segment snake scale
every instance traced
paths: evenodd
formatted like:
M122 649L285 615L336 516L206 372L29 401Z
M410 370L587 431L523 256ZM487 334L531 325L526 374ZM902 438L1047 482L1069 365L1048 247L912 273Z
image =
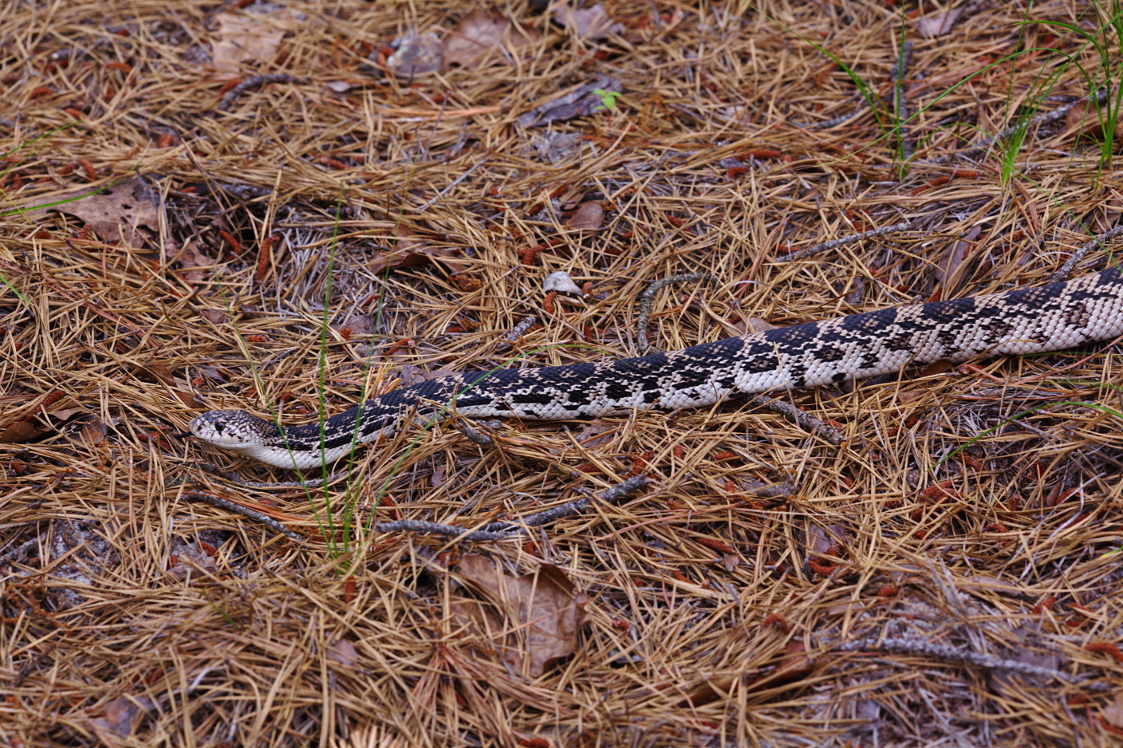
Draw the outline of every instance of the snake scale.
M544 420L603 415L636 409L678 409L709 405L735 394L810 387L896 371L906 365L944 360L953 362L981 356L1052 351L1123 335L1123 273L1117 268L1063 282L951 300L906 305L789 326L693 346L686 349L612 361L452 375L397 389L320 422L283 427L240 410L213 410L200 415L190 424L192 434L206 442L280 468L301 469L335 461L357 446L409 424L455 412L470 416L508 416Z

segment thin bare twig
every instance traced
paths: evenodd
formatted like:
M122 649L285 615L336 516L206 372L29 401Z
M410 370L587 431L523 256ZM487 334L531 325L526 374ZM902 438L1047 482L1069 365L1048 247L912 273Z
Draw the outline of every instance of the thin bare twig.
M484 164L488 159L482 159L460 175L433 197L416 210L420 213L424 212L442 198Z
M226 111L241 94L249 90L261 87L271 83L295 83L299 80L291 75L278 73L254 76L247 78L229 90L223 97L217 107L217 111Z
M652 281L640 296L637 329L637 342L638 352L642 355L647 353L651 347L647 336L646 329L650 315L653 296L665 286L678 283L704 280L711 283L714 279L711 274L704 272L695 272L676 275Z
M541 511L523 518L516 524L512 523L513 527L525 526L532 527L543 525L558 519L579 514L587 509L592 498L583 498ZM636 493L646 487L650 482L646 476L640 475L631 477L620 483L607 489L599 498L601 502L613 504Z
M583 498L536 513L512 522L493 522L478 531L439 523L415 520L401 520L376 524L375 529L381 532L405 531L426 534L438 534L470 541L487 541L508 539L525 535L530 528L544 525L562 518L583 513L594 499ZM630 478L608 489L601 494L600 501L606 503L616 503L648 486L649 479L642 475Z
M244 516L266 525L272 529L296 541L304 542L303 536L285 527L282 523L263 513L240 504L214 495L202 492L187 492L182 497L189 500L197 500Z
M853 642L843 643L833 646L832 650L845 652L860 651L882 652L897 654L916 655L951 662L958 662L992 670L1004 670L1029 675L1051 678L1069 682L1076 682L1074 678L1065 673L1052 669L1015 660L1002 658L949 645L910 638L890 638L869 637ZM1085 685L1097 690L1109 688L1108 684L1086 683Z
M380 532L410 532L422 534L432 534L443 535L469 541L488 541L508 539L519 535L517 528L495 531L483 529L479 530L470 530L466 528L420 520L397 520L388 522L376 523L373 527Z
M1106 89L1101 88L1093 95L1078 98L1055 109L1035 116L1024 122L1018 122L1002 130L993 136L984 139L975 144L950 154L932 159L927 159L922 163L929 164L939 164L984 150L996 142L1005 138L1024 128L1028 129L1053 122L1063 118L1075 107L1084 102L1094 99L1101 104L1106 98L1107 94Z
M1070 258L1055 272L1048 278L1052 282L1065 280L1076 266L1088 252L1098 247L1107 241L1123 233L1123 225L1119 225L1097 236L1074 251Z
M788 253L775 259L776 262L789 262L807 258L825 251L869 238L889 233L909 230L913 224L910 220L835 239L816 245Z
M503 338L496 347L496 352L504 352L510 349L515 341L524 334L532 327L539 322L539 318L533 315L523 319L514 326Z
M834 445L838 445L844 440L844 436L841 432L812 415L787 402L763 395L753 395L752 402L787 416L797 424L806 429L821 436Z

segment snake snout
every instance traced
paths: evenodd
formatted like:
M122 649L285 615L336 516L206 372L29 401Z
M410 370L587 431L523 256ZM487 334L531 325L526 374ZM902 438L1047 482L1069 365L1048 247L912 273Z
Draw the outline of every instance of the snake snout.
M192 420L189 426L190 432L198 438L216 445L226 447L236 447L251 444L253 433L245 428L246 414L240 411L229 411L218 410L205 413Z

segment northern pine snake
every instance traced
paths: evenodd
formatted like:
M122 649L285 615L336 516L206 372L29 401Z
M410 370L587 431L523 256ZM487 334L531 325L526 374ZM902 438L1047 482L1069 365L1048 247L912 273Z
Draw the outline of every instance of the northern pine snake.
M325 420L321 423L282 427L241 410L210 410L191 421L191 433L206 442L281 468L301 469L335 461L360 444L399 429L412 420L438 418L453 412L471 416L511 416L545 420L604 415L634 409L677 409L709 405L733 394L808 387L892 372L904 366L944 360L954 362L980 356L1057 350L1123 335L1123 273L1113 268L1065 282L953 300L899 306L816 322L810 322L693 346L683 350L612 361L445 376L386 393Z

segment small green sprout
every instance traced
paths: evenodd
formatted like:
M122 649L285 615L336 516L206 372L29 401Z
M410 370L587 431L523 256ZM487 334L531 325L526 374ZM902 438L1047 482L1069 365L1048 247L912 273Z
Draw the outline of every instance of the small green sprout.
M601 105L595 108L594 111L598 111L602 109L613 111L617 111L616 100L620 95L620 92L607 90L600 88L596 88L593 92L601 99Z

